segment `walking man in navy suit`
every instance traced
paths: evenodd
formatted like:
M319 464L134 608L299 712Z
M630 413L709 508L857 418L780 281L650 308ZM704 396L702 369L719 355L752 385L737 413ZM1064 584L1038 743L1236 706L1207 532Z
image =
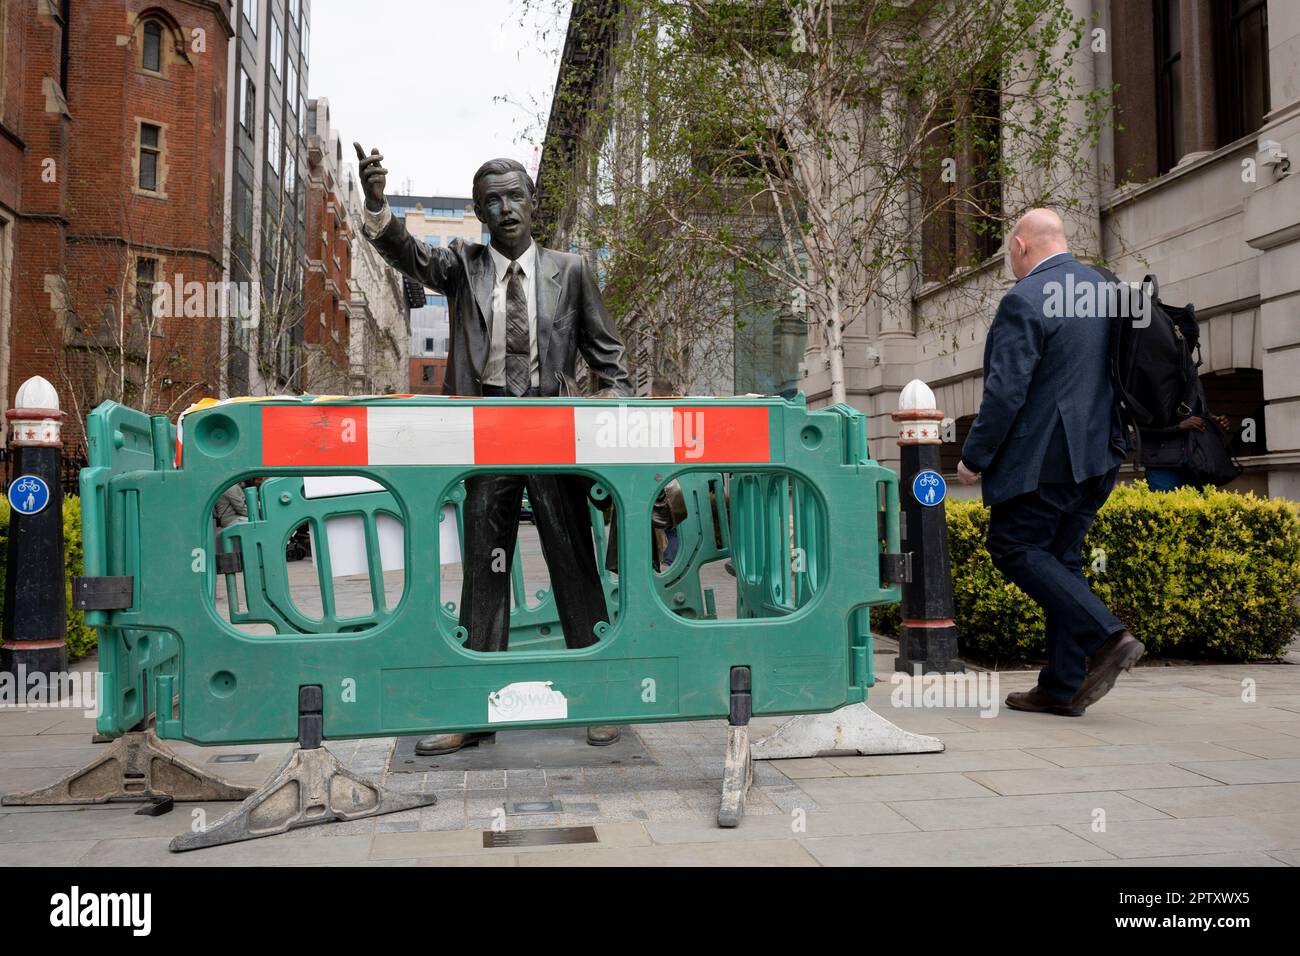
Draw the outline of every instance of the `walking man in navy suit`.
M963 447L958 475L965 485L982 480L982 497L990 512L987 546L995 566L1043 608L1046 618L1047 660L1032 691L1011 693L1005 703L1013 709L1077 716L1111 690L1119 674L1139 660L1145 648L1093 593L1081 571L1081 546L1085 534L1112 489L1127 447L1108 372L1109 317L1103 276L1071 257L1060 217L1049 209L1032 209L1018 221L1009 239L1008 258L1017 283L1001 300L985 344L983 401ZM1091 315L1075 314L1075 300L1064 300L1062 289L1093 285Z

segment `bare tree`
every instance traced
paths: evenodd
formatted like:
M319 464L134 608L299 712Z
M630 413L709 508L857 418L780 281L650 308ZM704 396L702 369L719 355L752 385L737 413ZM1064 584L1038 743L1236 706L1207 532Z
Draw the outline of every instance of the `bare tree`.
M553 200L581 244L606 256L607 295L622 315L640 321L656 307L690 339L717 329L717 307L742 299L803 322L828 371L831 401L845 401L845 326L873 309L911 314L913 297L926 281L945 280L995 258L1007 222L1030 206L1050 204L1067 211L1083 203L1078 185L1091 171L1096 141L1106 118L1107 91L1081 91L1074 79L1088 24L1072 15L1065 0L625 0L579 2L573 10L587 36L600 37L601 49L563 73L550 117L582 116L563 130L572 156L571 179ZM555 0L522 0L533 11Z

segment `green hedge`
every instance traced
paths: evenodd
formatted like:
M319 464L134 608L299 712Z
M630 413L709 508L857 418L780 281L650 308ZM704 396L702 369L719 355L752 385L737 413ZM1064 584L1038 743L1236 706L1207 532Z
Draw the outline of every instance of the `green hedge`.
M65 584L68 613L67 641L70 661L78 660L94 652L97 644L96 630L84 623L84 612L71 610L71 593L72 577L83 574L83 555L81 529L80 500L76 497L66 497L63 503L63 530L65 542ZM10 507L6 497L0 497L0 594L3 594L8 556L8 542L10 515Z
M1300 515L1294 502L1206 489L1185 488L1175 492L1151 492L1144 483L1118 486L1098 515L1083 544L1084 571L1097 595L1147 646L1150 654L1189 659L1247 660L1276 657L1290 644L1300 626ZM1015 663L1042 659L1046 650L1042 610L993 566L984 544L989 513L979 502L951 500L946 505L957 624L962 652L995 663ZM872 618L881 633L897 633L897 605L878 609Z

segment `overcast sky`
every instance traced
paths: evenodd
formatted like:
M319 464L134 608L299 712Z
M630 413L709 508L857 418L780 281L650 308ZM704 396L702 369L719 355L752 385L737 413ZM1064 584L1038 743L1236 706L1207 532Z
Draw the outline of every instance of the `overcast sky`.
M468 196L473 173L487 158L515 157L535 173L540 132L554 86L564 26L553 11L521 24L524 0L313 0L308 80L309 96L329 99L331 120L342 141L345 159L355 161L354 140L384 153L389 193ZM566 18L568 0L544 0Z

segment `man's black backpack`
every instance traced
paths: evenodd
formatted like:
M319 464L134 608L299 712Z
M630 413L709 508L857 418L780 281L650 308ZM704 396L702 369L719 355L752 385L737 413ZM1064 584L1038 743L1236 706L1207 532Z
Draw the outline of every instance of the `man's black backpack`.
M1140 444L1141 432L1173 427L1192 414L1200 389L1198 370L1200 364L1199 329L1193 305L1171 306L1159 300L1157 278L1148 274L1136 290L1103 267L1094 267L1120 291L1114 300L1118 307L1110 319L1110 372L1122 420L1132 426ZM1188 465L1197 480L1218 485L1225 484L1242 471L1227 449L1227 438L1202 407L1202 415L1207 423L1205 432L1189 431Z

